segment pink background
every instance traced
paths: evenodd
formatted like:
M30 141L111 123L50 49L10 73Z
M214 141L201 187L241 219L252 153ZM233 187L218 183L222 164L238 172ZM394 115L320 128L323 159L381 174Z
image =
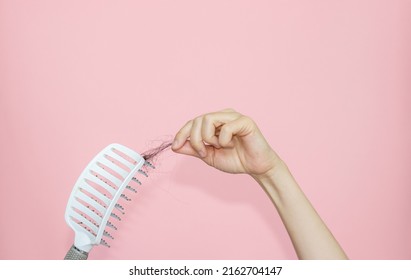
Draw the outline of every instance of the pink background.
M0 117L1 137L0 216L1 222L0 259L62 259L73 241L73 233L64 220L65 207L73 185L88 161L105 146L113 142L121 143L141 152L170 137L188 120L202 113L231 107L254 118L274 148L287 163L303 189L350 257L354 259L411 259L411 126L411 1L401 1L141 1L11 1L0 1ZM229 175L211 169L197 159L181 156L168 151L160 159L156 170L126 208L126 213L110 249L100 246L93 249L89 259L295 259L296 255L275 209L260 187L245 175Z

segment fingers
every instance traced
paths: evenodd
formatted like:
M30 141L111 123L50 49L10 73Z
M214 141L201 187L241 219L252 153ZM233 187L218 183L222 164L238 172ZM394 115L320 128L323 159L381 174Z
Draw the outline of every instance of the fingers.
M251 133L255 127L254 122L250 119L244 116L240 116L240 117L224 125L221 129L219 137L219 142L221 146L232 146L233 144L231 143L232 139L234 136L243 137Z
M202 126L203 118L201 117L197 117L199 118L194 119L193 124L191 130L190 139L190 143L193 149L197 152L200 157L204 157L207 155L205 145L203 141L202 135L201 130L202 132Z
M191 129L194 121L190 120L179 130L175 137L172 145L172 149L175 150L179 149L183 146L185 142L189 137L191 133Z
M220 111L221 112L237 112L233 109L231 108L227 108Z
M223 123L220 121L218 121L218 119L216 115L213 116L209 115L205 115L203 118L202 125L201 134L203 141L214 146L214 147L219 148L221 147L217 136L219 133L219 129Z
M183 141L183 145L177 149L175 149L173 148L174 151L181 154L189 155L191 156L200 157L196 150L193 148L189 140L188 140L184 142Z
M186 123L175 136L172 148L174 151L178 151L185 145L187 145L186 141L188 140L191 147L191 149L184 147L184 151L191 155L194 150L197 154L197 155L203 158L207 156L208 144L215 148L228 147L233 147L231 140L233 136L242 131L241 126L245 124L245 120L242 115L230 109L220 111L200 116ZM243 119L240 121L236 120Z

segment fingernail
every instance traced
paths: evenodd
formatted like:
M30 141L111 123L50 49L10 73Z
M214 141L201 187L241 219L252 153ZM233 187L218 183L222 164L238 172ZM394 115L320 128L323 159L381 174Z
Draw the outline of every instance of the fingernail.
M199 155L203 158L206 157L206 152L204 150L200 150L202 151L199 151Z

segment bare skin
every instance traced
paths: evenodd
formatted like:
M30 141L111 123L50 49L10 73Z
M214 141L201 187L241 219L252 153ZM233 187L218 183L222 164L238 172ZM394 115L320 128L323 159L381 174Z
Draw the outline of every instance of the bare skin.
M304 194L286 165L270 146L253 120L231 109L227 109L217 112L207 113L187 122L176 134L172 147L174 152L199 158L209 165L224 172L236 174L242 173L249 174L264 189L276 208L289 235L299 259L348 259L343 250Z

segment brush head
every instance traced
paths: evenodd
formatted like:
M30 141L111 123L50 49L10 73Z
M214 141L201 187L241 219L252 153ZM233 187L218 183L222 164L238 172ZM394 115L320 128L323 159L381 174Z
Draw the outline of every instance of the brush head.
M75 231L75 239L74 246L80 250L85 252L89 252L93 246L101 244L110 247L108 243L103 237L114 239L108 229L114 230L118 229L111 220L121 220L120 216L124 213L124 208L119 201L119 199L130 200L127 195L123 193L126 188L132 192L136 192L136 181L141 182L135 177L136 173L147 175L145 169L152 166L150 163L146 162L142 156L136 152L120 144L110 144L94 157L83 171L77 180L72 191L66 208L65 217L66 222Z

